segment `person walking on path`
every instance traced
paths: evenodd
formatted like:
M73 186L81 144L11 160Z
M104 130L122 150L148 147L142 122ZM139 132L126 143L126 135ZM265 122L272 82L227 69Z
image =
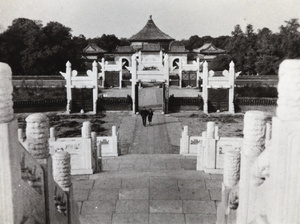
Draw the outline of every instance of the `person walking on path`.
M153 112L151 108L149 108L148 113L148 119L149 125L151 125L153 114Z
M140 113L142 117L142 121L144 126L146 126L146 122L148 114L148 112L146 108L144 107L142 111Z

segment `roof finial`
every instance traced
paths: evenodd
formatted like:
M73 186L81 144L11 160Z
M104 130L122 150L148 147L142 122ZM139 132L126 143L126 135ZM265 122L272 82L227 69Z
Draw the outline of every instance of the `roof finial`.
M152 20L152 15L150 15L150 20Z

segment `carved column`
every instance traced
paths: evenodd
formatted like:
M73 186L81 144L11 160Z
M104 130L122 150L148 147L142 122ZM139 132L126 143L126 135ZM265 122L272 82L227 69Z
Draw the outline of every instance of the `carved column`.
M85 121L84 123L83 121L82 134L82 138L88 139L91 138L91 123L89 121Z
M250 169L253 164L255 160L261 153L265 148L265 137L266 117L264 113L259 111L247 111L244 117L244 138L243 147L241 153L241 171L239 187L239 205L237 215L237 223L241 224L248 223L248 212L251 204L253 204L253 200L255 200L255 196L252 189L253 187L250 183Z
M21 169L20 165L21 159L20 151L18 149L18 145L17 120L13 118L13 106L12 95L13 87L11 81L11 75L12 73L10 67L4 63L0 63L0 77L1 75L0 87L0 160L0 223L22 223L22 200L21 177Z
M49 135L49 121L46 115L41 113L38 113L29 115L26 119L27 124L26 125L27 149L30 153L37 161L42 167L44 171L45 183L46 214L47 218L50 224L52 222L50 221L55 219L54 213L56 209L54 204L52 200L54 196L54 186L52 168L52 159L49 153L49 147L48 143Z
M50 129L50 139L54 141L55 141L56 136L55 129L56 128L52 127Z
M208 63L205 61L203 64L203 82L202 87L203 87L202 91L203 101L203 111L204 113L208 113L208 85L207 87L208 83Z
M224 165L223 182L226 187L231 188L238 183L240 176L240 153L239 151L235 151L231 150L233 151L225 151L224 156Z
M196 62L197 66L196 75L197 76L196 79L196 87L199 88L201 88L199 86L200 72L200 61L199 57L197 57Z
M95 60L92 65L93 66L92 71L92 76L94 88L93 89L93 113L95 114L97 113L97 109L98 93L98 65Z
M49 155L48 138L49 140L49 121L46 115L41 113L35 113L37 114L32 114L27 117L26 120L27 124L26 125L27 147L29 147L27 149L34 158L39 159L44 159L48 157Z
M188 126L184 126L184 128L182 132L182 135L180 141L180 153L181 155L185 155L189 153L189 141L188 130Z
M272 186L270 190L270 198L268 212L268 223L298 223L300 219L299 204L300 206L300 174L299 170L300 158L300 77L300 60L285 60L280 64L279 71L278 98L276 115L273 119L272 142L270 168L270 185Z
M202 132L202 143L198 145L197 156L197 167L196 169L200 171L203 170L204 170L204 153L206 144L207 132L205 131L206 132Z
M92 156L93 156L92 152L93 148L91 134L91 124L89 121L85 121L84 123L83 121L82 132L82 140L81 144L82 150L82 157L83 164L82 162L83 167L80 169L74 170L72 168L72 172L71 174L73 175L86 173L87 174L91 174L93 173Z
M267 148L271 147L272 131L271 132L272 128L272 125L269 123L267 123L266 126L266 132L265 147Z
M167 54L165 54L164 59L164 78L166 82L166 85L168 88L169 84L169 69L170 71L169 66L169 55Z
M70 176L71 170L70 155L68 152L64 151L61 149L60 149L52 156L53 162L53 176L56 183L65 191L69 191L69 187L71 186L71 180Z
M106 79L105 70L105 60L103 57L101 60L100 66L101 64L102 72L102 79L103 77L102 82L102 88L106 87L105 86L105 77Z
M136 99L136 95L135 91L139 91L136 88L137 76L136 78L137 74L137 67L136 54L134 54L133 53L131 61L132 60L131 74L132 76L131 81L132 95L131 93L132 101L132 111L134 115L137 111L136 110L135 104L136 106L136 100L139 100L137 99Z
M118 151L118 141L117 130L116 126L112 126L112 151L114 155L114 156L118 156L119 152Z
M205 152L205 168L208 169L215 169L216 167L216 149L215 130L215 123L213 122L208 122L207 125L207 134Z
M233 219L231 218L236 216L234 210L232 210L232 205L229 203L232 203L232 197L236 197L236 195L233 195L233 188L237 188L238 180L239 182L240 172L240 153L241 152L232 150L233 151L225 151L224 156L224 169L223 173L222 194L222 199L218 206L217 215L217 224L236 223L229 220ZM230 191L232 195L230 198Z
M229 93L229 111L230 113L234 113L235 112L234 109L234 89L235 73L235 66L232 60L229 65L229 86L230 84Z

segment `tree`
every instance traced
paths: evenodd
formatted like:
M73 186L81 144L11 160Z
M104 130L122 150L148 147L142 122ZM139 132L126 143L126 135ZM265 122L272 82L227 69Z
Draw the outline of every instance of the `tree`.
M109 52L113 52L120 43L120 40L114 35L109 35L103 34L99 39L99 37L89 40L95 43L101 48Z
M244 67L245 59L244 55L246 51L247 47L247 43L245 35L241 29L239 24L234 27L234 30L232 31L232 35L228 42L228 43L225 49L232 58L235 64L236 69L240 71L244 71Z
M300 57L300 36L299 29L300 25L298 21L298 19L292 19L288 21L285 21L286 25L284 26L280 26L280 32L279 34L281 39L281 43L280 47L282 52L284 56L284 58L289 58L291 59Z
M186 44L186 49L191 50L201 47L204 43L204 41L197 35L193 35L195 36L191 36Z
M120 38L119 46L129 46L130 44L130 43L127 38Z
M258 30L256 46L257 50L257 56L255 64L255 69L258 74L263 75L273 75L277 74L278 67L280 62L281 62L280 57L282 57L282 55L278 47L280 42L278 35L274 34L273 34L271 30L265 27L264 29Z
M211 61L211 63L209 63L209 70L218 71L222 71L226 69L227 70L229 69L229 65L231 60L231 57L228 55L220 55L218 56Z
M0 47L0 54L2 61L8 63L12 69L13 75L23 75L25 71L23 64L23 57L26 50L28 46L32 46L35 45L39 46L42 41L44 37L41 35L41 29L42 25L41 21L31 20L24 18L20 18L13 20L12 25L8 27L6 31L0 35L1 44Z

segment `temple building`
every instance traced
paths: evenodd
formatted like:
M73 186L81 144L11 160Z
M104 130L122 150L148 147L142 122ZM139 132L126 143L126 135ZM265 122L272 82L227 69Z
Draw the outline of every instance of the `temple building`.
M87 65L91 65L91 63L95 60L102 60L100 59L105 56L103 55L108 52L102 49L94 43L89 43L83 50L82 56L85 60L87 64Z
M138 32L129 38L130 46L118 46L114 52L105 53L93 45L88 46L83 50L88 60L93 59L101 65L102 72L105 74L102 78L104 87L118 87L120 88L132 85L133 63L133 56L136 55L136 67L137 81L143 83L164 83L181 87L197 87L199 84L200 67L199 58L192 62L188 62L188 52L183 45L179 46L172 43L176 40L158 28L150 15L150 17L145 26ZM108 56L114 60L112 61L100 61L99 55Z
M206 43L199 48L193 50L193 52L197 53L200 60L209 62L213 60L213 59L219 55L225 54L226 52L226 51L216 47L211 43Z

